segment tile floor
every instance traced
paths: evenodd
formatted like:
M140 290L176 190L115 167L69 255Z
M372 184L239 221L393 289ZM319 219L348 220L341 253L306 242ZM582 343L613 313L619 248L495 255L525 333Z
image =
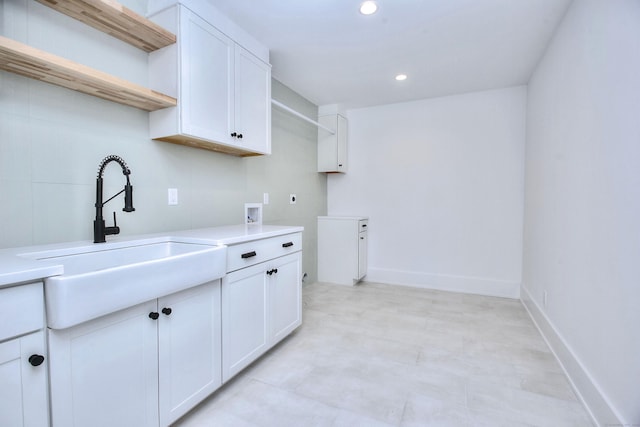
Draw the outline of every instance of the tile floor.
M519 301L378 284L366 282L354 287L316 283L303 288L303 326L227 384L176 424L185 427L218 426L571 426L593 426L585 410L577 399L563 372Z

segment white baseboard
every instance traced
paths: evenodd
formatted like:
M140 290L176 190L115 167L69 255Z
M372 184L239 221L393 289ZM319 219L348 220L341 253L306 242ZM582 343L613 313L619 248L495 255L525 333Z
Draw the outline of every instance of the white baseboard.
M532 297L527 288L523 285L521 291L521 299L522 303L568 377L577 395L586 408L595 424L603 426L626 425L620 418L604 394L559 332Z
M520 282L462 276L439 275L416 272L386 269L369 268L366 276L364 280L372 282L401 285L429 289L476 294L490 296L518 299L520 296Z

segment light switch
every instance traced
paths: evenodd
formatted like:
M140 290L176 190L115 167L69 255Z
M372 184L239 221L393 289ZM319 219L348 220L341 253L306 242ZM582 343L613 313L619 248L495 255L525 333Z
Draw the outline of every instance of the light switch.
M269 203L269 193L263 193L263 203L264 205L268 205Z

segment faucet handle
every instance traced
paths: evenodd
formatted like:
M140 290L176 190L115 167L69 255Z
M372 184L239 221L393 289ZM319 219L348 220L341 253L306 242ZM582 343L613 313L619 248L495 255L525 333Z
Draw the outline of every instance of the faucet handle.
M104 232L105 235L112 235L119 234L120 232L120 230L118 226L117 227L116 217L116 213L115 211L113 212L114 226L112 227L105 227Z

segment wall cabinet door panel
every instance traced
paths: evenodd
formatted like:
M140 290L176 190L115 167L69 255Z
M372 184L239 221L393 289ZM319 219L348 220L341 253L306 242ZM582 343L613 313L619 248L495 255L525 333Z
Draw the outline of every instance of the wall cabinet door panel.
M270 153L271 112L270 67L240 46L236 46L235 63L235 128L238 135L242 135L242 138L237 138L237 144L243 147L249 151Z
M181 60L182 89L179 100L181 107L180 117L183 133L224 143L233 143L231 137L233 122L233 78L234 42L193 13L183 13L181 19L182 51L180 56Z

